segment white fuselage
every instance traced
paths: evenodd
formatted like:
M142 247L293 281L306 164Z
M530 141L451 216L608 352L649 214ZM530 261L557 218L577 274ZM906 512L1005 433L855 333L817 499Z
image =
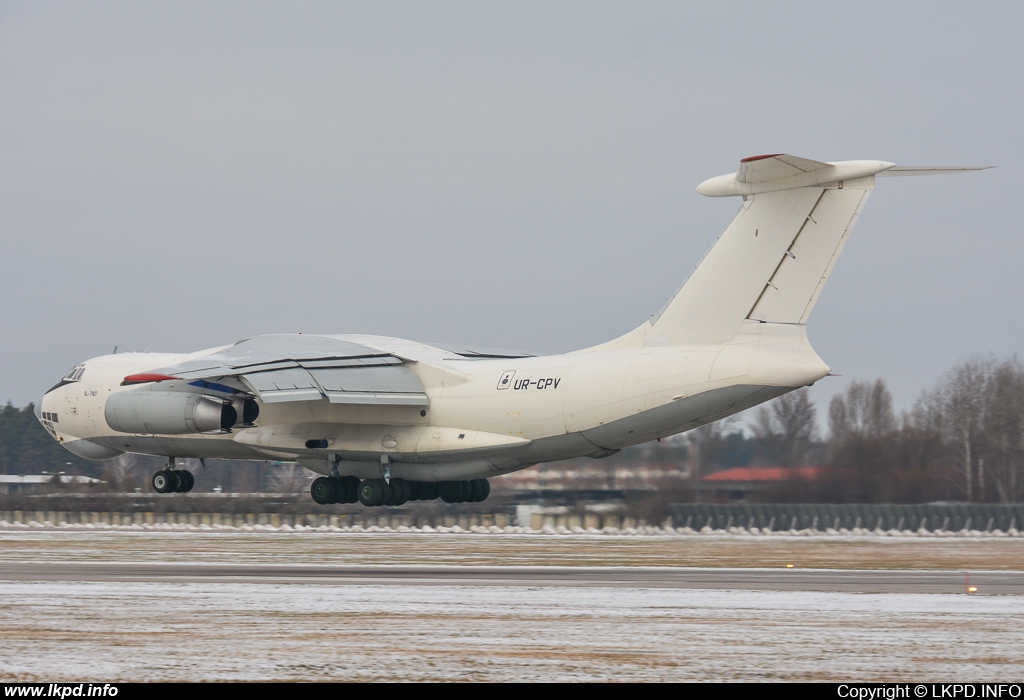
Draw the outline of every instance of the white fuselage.
M472 359L410 341L372 336L332 336L400 355L423 385L429 406L339 405L326 400L261 404L257 425L218 434L160 435L119 433L107 425L104 408L109 397L136 387L120 385L125 377L217 352L221 347L187 355L132 353L99 357L86 361L80 379L60 385L44 396L40 411L59 418L48 425L65 446L84 457L107 458L126 451L169 456L252 459L296 459L316 472L329 473L333 459L340 458L339 472L369 479L381 475L381 456L396 477L426 481L492 476L548 461L587 455L600 457L619 449L694 428L812 383L829 372L807 343L803 325L750 323L731 342L719 345L615 347L615 343L563 355L494 359ZM310 439L327 441L313 448L306 447Z

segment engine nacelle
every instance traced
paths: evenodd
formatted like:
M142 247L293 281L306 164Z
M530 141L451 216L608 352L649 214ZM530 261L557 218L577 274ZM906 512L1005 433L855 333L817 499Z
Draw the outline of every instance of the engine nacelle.
M162 392L147 390L143 391L128 391L115 394L107 400L104 413L107 424L114 430L125 433L142 434L181 434L219 432L228 430L238 422L237 412L231 402L203 394L182 392Z
M232 400L232 404L236 412L236 422L233 427L239 428L252 427L259 415L259 405L253 398L244 398L235 396Z

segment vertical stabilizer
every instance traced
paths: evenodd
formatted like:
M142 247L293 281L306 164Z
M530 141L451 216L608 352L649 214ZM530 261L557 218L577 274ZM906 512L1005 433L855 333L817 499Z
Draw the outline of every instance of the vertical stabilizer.
M696 344L729 342L745 321L796 324L805 323L874 185L874 174L893 166L890 162L858 161L831 164L782 155L747 158L736 174L718 177L703 183L697 191L713 196L744 195L744 202L738 214L680 291L650 325L645 334L645 344Z

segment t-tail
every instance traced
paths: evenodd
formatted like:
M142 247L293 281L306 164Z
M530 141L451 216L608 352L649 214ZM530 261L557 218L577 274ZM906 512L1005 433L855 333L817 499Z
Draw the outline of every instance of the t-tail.
M743 196L743 203L736 217L680 290L660 313L632 332L604 346L725 344L750 323L805 325L875 185L876 176L941 174L983 169L987 167L910 167L877 160L823 162L782 154L752 156L741 161L737 172L705 180L696 190L705 196Z

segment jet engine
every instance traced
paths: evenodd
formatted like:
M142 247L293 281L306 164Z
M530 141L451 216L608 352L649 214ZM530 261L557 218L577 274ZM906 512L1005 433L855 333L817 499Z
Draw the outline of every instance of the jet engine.
M253 399L236 397L231 401L236 413L236 423L231 427L241 428L252 427L259 415L259 404Z
M104 413L107 424L114 430L125 433L142 434L174 434L205 433L227 431L238 422L239 415L231 402L200 393L180 392L128 391L115 394L107 400Z

